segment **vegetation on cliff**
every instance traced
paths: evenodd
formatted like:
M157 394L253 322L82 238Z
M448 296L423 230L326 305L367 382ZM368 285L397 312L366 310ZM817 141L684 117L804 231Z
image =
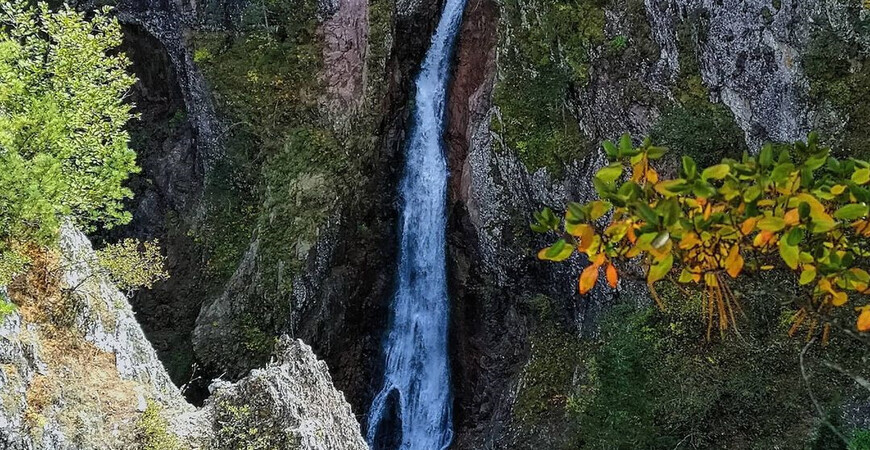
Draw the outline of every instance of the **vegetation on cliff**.
M870 275L866 270L870 221L868 215L870 163L856 159L840 160L830 155L830 149L819 146L817 135L811 134L806 144L801 141L787 148L765 145L757 156L744 155L741 160L725 159L721 163L700 170L691 156L682 156L681 178L662 179L651 163L665 155L666 148L653 146L647 139L641 147L633 148L629 135L624 135L618 145L605 141L604 149L612 164L600 169L592 179L601 199L584 205L569 203L563 224L549 209L537 214L533 229L539 232L560 231L564 237L538 254L541 259L563 261L579 250L592 262L579 277L579 293L586 294L597 284L599 269L604 267L608 284L615 288L618 283L616 261L641 257L652 294L659 301L653 284L671 275L680 283L694 284L706 290L707 338L711 335L715 317L720 333L737 324L737 317L745 315L727 282L745 270L764 271L778 267L790 268L807 295L796 298L798 308L791 334L806 324L812 337L818 329L826 342L832 321L839 318L836 308L845 305L852 294L860 299L870 293ZM870 332L870 305L858 305L857 330ZM595 229L595 222L613 209L609 225L601 233ZM624 172L631 174L629 181L619 182Z
M86 21L84 15L65 8L53 13L44 5L35 10L22 1L3 5L0 20L0 115L0 284L6 284L23 266L27 259L20 249L28 244L45 245L56 240L61 220L68 217L78 225L89 228L99 225L109 227L129 221L131 216L123 209L122 201L132 194L122 184L129 174L136 171L135 154L127 145L129 137L123 127L131 117L131 106L122 99L135 80L125 72L130 62L121 54L113 54L109 51L118 46L121 39L119 23L103 12Z

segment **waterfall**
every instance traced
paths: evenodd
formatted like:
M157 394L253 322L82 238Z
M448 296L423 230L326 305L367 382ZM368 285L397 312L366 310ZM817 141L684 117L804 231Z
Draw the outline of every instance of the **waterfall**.
M384 344L384 385L374 398L368 414L367 440L373 448L412 450L438 450L447 448L453 438L450 379L447 347L449 312L446 271L446 195L448 171L442 141L446 93L453 51L466 0L446 0L443 12L416 81L415 106L411 133L406 145L406 161L400 187L401 205L399 258L396 286L388 332Z

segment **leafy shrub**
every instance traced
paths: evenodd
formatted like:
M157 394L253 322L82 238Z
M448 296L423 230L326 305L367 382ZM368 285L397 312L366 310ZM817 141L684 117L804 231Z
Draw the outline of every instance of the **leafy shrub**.
M114 244L110 244L96 252L98 266L121 290L129 291L141 288L151 288L154 283L168 278L168 274L165 269L165 259L160 251L159 241L155 240L142 243L134 239L128 238Z
M184 448L179 442L177 437L168 430L168 422L161 414L161 409L160 405L149 399L146 409L138 419L136 426L137 441L140 445L140 450L181 450Z
M35 9L24 1L17 0L3 5L0 20L0 112L0 199L0 282L5 282L22 268L21 254L13 255L17 243L31 242L42 245L52 243L58 233L61 217L69 217L78 225L86 228L99 224L109 227L128 222L131 216L124 211L122 201L132 195L122 184L130 173L137 171L134 152L128 148L129 136L123 127L131 117L131 105L123 102L124 95L134 83L134 78L127 73L129 62L126 57L113 51L121 42L120 24L103 9L90 19L66 7L51 13L44 4Z
M744 270L765 271L780 267L792 270L803 294L790 333L808 323L810 335L822 323L822 339L826 342L830 328L828 317L852 296L870 295L870 274L866 271L870 230L868 203L870 199L870 163L858 159L840 160L831 156L829 148L819 147L817 135L811 134L806 144L802 142L775 150L770 144L764 146L757 157L744 154L742 160L726 159L701 171L691 157L683 155L681 178L661 180L650 162L662 157L667 149L653 146L648 139L636 149L626 134L617 145L606 141L603 146L611 164L598 171L593 180L601 199L584 205L569 203L563 222L548 209L536 214L535 232L559 231L561 239L538 253L540 259L561 261L580 251L592 262L579 277L579 292L585 294L595 286L603 266L608 284L616 288L619 276L613 261L642 257L652 295L660 303L653 284L671 275L681 283L702 285L707 293L706 311L709 340L715 318L721 333L743 312L727 280L738 277ZM857 330L870 332L870 304L858 307ZM610 223L602 232L594 228L595 221L612 211ZM630 180L619 182L624 172L631 172Z

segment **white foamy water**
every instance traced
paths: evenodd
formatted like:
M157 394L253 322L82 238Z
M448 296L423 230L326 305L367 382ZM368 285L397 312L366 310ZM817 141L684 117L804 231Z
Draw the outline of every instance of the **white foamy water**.
M451 392L447 343L449 312L446 271L446 195L448 171L442 141L445 117L445 101L453 50L466 0L447 0L438 25L416 81L415 109L411 134L406 144L406 161L400 188L402 204L400 224L400 249L396 287L388 333L384 345L384 385L374 398L368 414L367 440L372 447L384 446L374 441L385 432L381 427L394 427L385 433L392 435L401 450L438 450L446 448L452 440Z

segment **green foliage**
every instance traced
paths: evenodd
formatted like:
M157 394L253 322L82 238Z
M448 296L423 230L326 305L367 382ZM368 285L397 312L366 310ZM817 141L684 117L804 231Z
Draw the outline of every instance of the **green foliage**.
M568 419L578 422L577 439L582 443L572 448L593 449L637 449L710 448L741 443L752 443L748 448L803 448L814 432L814 410L800 384L801 375L797 356L801 345L784 337L777 319L780 306L766 296L782 297L769 284L753 281L746 293L755 295L747 302L759 308L755 320L745 331L743 339L728 339L711 347L696 337L704 329L698 320L703 295L687 298L677 289L668 292L671 301L681 300L682 311L665 316L652 309L636 311L627 305L619 305L603 319L597 348L585 357L595 361L595 383L589 407ZM824 405L835 404L837 391L843 392L844 385L823 378L812 386Z
M597 172L592 181L602 200L568 206L561 229L549 210L536 215L532 229L538 232L557 231L562 239L539 252L539 259L563 261L576 251L586 254L591 263L579 277L579 293L586 294L597 282L600 267L606 267L608 284L616 288L618 278L613 262L641 256L647 271L647 282L655 299L659 300L652 285L672 274L681 283L696 283L707 290L708 340L717 316L719 332L724 332L742 311L727 280L738 277L745 267L759 272L779 266L793 270L805 292L795 300L801 309L794 319L793 334L806 321L811 333L823 323L822 340L826 342L830 328L827 319L852 296L862 298L870 293L870 274L866 271L870 230L870 188L870 163L855 159L842 161L830 156L830 149L819 146L817 135L811 134L807 142L776 149L770 144L763 146L757 157L744 154L742 160L724 159L720 164L700 169L691 157L683 155L681 177L662 181L650 162L663 157L666 149L653 146L648 138L640 147L634 147L628 134L623 136L618 145L606 141L603 147L611 163ZM857 330L870 332L870 305L860 305ZM595 221L612 209L611 223L600 233L594 229ZM623 172L631 172L631 178L620 184Z
M152 400L148 400L146 409L139 418L136 424L136 431L138 448L142 450L183 450L185 447L181 445L178 439L168 428L168 422L162 415L160 405Z
M120 24L103 9L86 21L84 14L64 8L52 13L43 5L35 10L22 0L3 4L0 16L0 166L0 279L7 279L19 269L23 258L10 254L17 243L51 244L56 237L62 217L70 217L77 225L87 228L97 225L109 227L129 221L130 215L123 211L122 201L132 193L121 185L130 173L137 171L134 152L127 147L129 138L124 126L131 117L131 105L124 103L123 98L135 79L126 73L129 63L125 56L113 51L121 42Z
M830 116L836 119L820 124L825 133L836 139L836 143L840 152L837 156L855 156L863 158L870 158L870 134L866 125L870 119L870 59L855 35L841 38L827 23L827 18L821 18L819 27L814 30L811 41L803 60L803 65L810 82L810 94L814 102L830 109L822 112L821 117ZM860 7L857 2L843 8L857 30L861 30L865 36L870 35L867 18L863 18Z
M510 0L503 6L505 29L501 31L501 47L505 50L500 65L501 74L494 93L494 102L499 108L501 115L491 126L501 134L507 146L516 152L529 169L548 168L558 176L565 164L582 155L586 148L576 119L566 103L570 90L587 82L591 49L604 43L604 2L597 0L542 2L522 2Z
M579 339L563 329L556 316L550 299L541 295L532 300L532 304L536 309L540 324L535 330L530 339L532 351L530 360L523 372L522 382L523 388L518 394L514 408L516 417L527 426L534 426L546 414L554 408L563 412L584 400L584 393L572 393L571 389L574 381L575 367L583 358L584 354Z
M134 239L128 238L116 243L108 245L96 252L97 264L121 290L128 291L144 288L151 288L155 282L166 280L169 276L165 269L165 258L161 253L158 240L143 242Z
M848 450L870 450L870 430L860 430L855 433L850 441L848 446Z
M2 324L5 318L9 315L15 312L17 308L16 305L7 299L4 292L0 292L0 324Z
M273 425L267 418L263 417L268 412L262 412L247 404L238 406L224 400L217 410L215 420L221 426L217 431L215 448L221 448L241 450L266 450L285 449L290 450L299 448L298 439L286 430L277 430L269 428Z
M739 158L745 148L743 132L737 125L730 110L721 104L714 104L705 100L701 101L693 100L682 105L672 106L663 113L650 132L652 140L668 148L678 154L691 156L701 166L712 165L724 158Z

